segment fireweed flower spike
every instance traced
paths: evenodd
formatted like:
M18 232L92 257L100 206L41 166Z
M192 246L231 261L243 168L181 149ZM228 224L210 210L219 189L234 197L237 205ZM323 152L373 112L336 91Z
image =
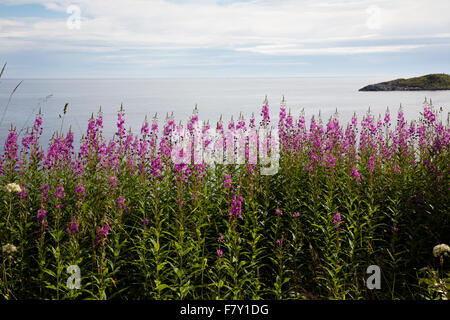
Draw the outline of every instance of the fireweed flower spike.
M270 119L268 101L267 96L266 96L262 106L261 115L263 119L262 118L261 126L264 126L262 127L267 128L268 127L270 123Z
M230 216L230 218L236 217L239 219L241 219L242 218L241 213L241 209L243 198L242 196L236 197L238 196L234 195L231 203Z
M333 217L333 223L336 227L338 229L340 228L341 222L341 215L338 211Z
M120 210L124 210L128 207L125 204L125 197L123 196L119 196L117 200L117 206Z
M47 217L47 213L45 209L42 208L38 210L37 219L37 225L40 227L44 227L44 228L48 226Z
M72 235L73 235L79 231L78 229L78 225L76 219L72 219L67 229L67 232Z
M97 234L96 240L95 242L95 246L98 246L99 243L103 243L102 244L108 240L107 237L109 233L110 229L110 227L108 224L104 224L106 225L102 228L102 227L97 228L96 234Z
M357 182L361 181L363 179L357 170L356 167L353 167L351 173L352 177L353 175L356 181Z
M17 134L14 127L11 124L11 128L5 143L4 150L5 148L5 153L4 158L10 162L12 164L13 161L17 161L18 159L18 153Z
M28 197L27 190L25 186L21 186L23 187L19 187L21 188L21 192L18 193L18 197L23 200L27 199Z
M227 174L224 177L224 186L222 186L226 189L230 189L232 190L235 188L232 185L231 175Z
M78 184L75 188L76 198L81 201L82 200L84 199L85 195L86 195L84 186L82 184Z

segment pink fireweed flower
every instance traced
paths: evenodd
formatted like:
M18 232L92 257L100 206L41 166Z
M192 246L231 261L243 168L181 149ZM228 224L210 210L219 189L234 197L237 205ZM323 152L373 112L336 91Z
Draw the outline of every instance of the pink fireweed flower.
M148 135L149 133L150 128L147 120L146 118L141 128L141 135Z
M142 220L142 225L143 223L144 227L148 225L150 221L148 220L150 219L146 218Z
M340 227L340 225L342 221L341 220L341 215L338 211L333 217L333 223L336 227L338 230Z
M18 193L18 197L23 200L27 199L28 197L27 191L25 186L21 186L20 189L21 187L21 192Z
M124 210L128 207L125 204L125 197L123 196L119 196L117 200L117 205L120 210Z
M83 185L80 184L75 187L75 193L78 200L82 200L85 196L86 195L85 193L85 189Z
M336 166L335 157L331 154L330 153L327 159L328 168L332 169Z
M351 173L352 176L354 176L356 181L358 182L362 180L363 180L363 179L360 174L357 170L356 167L353 167Z
M426 120L430 122L430 123L434 123L436 120L436 116L434 112L433 112L431 107L424 107L424 113L423 113Z
M223 251L220 249L217 250L217 254L221 259L223 256Z
M37 225L40 226L44 226L44 227L48 226L47 217L47 213L45 209L42 208L38 210L37 219Z
M279 246L281 246L281 242L278 238L276 241L276 245Z
M67 229L67 232L72 235L73 235L79 231L76 219L72 219Z
M46 202L49 195L49 185L47 184L40 186L41 194L41 200L42 202Z
M235 217L236 217L239 219L243 218L242 217L241 212L243 197L241 196L237 197L235 194L231 203L230 216L230 218Z
M277 209L276 208L275 212L278 216L282 216L283 214L283 212L281 210Z
M124 118L124 114L123 110L120 110L117 115L117 130L116 135L118 136L119 140L123 140L124 139L126 134L126 130L124 125L125 121Z
M397 232L398 230L398 229L394 224L391 229L393 232Z
M370 172L373 172L375 167L375 154L372 154L369 159L368 166Z
M299 217L300 215L300 213L299 212L295 212L293 215L293 217Z
M65 194L66 195L64 191L64 187L60 186L61 187L57 187L55 191L55 199L64 198L65 198Z
M223 188L228 189L234 190L233 189L235 188L232 185L231 175L227 174L224 177L224 184Z
M261 126L266 127L270 124L270 120L269 109L267 101L267 98L262 108L261 115L263 118L263 120L261 122Z
M107 237L109 233L110 229L110 226L107 224L106 223L104 227L97 228L96 232L97 236L96 238L95 245L96 247L101 242L102 244L108 240Z
M115 176L110 176L109 181L110 187L113 189L117 187L117 177Z
M218 240L216 241L219 243L224 243L225 241L224 242L224 237L223 236L219 236Z
M386 112L384 119L384 123L386 124L390 123L390 113L388 112Z
M401 171L400 166L396 163L394 163L393 169L394 173L399 174L401 174Z
M357 126L358 121L357 118L356 114L355 113L352 117L351 121L353 128L356 128Z
M5 154L5 158L9 160L10 161L16 161L18 160L17 153L18 155L17 135L15 129L14 129L9 132L9 133L4 146Z

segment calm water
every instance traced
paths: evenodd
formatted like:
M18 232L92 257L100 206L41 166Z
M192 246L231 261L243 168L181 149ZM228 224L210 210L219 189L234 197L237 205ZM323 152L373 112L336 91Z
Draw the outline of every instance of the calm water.
M418 117L425 96L432 99L435 107L442 107L445 122L450 104L450 91L420 92L359 92L358 89L368 84L389 80L385 78L364 78L299 78L247 79L243 78L197 79L70 80L25 80L15 93L8 108L0 128L0 143L2 148L11 123L15 125L18 131L32 125L36 113L41 107L44 115L44 132L41 143L48 141L54 131L60 130L62 120L58 117L67 101L69 106L63 128L65 132L71 125L77 142L86 129L88 120L92 112L96 113L101 105L104 116L104 136L110 138L114 132L117 112L122 102L126 112L127 125L132 127L133 132L138 133L146 114L151 118L157 112L160 118L173 111L177 122L181 120L185 121L192 112L194 105L198 104L200 119L214 123L222 113L224 120L229 120L232 115L237 118L241 111L248 120L252 112L258 117L266 93L271 107L271 115L274 120L278 119L279 106L283 93L288 106L296 117L304 107L307 119L321 111L322 119L327 120L338 108L340 120L347 122L355 111L360 118L370 107L374 115L382 114L388 106L393 114L402 103L405 117L410 120ZM0 118L10 94L19 81L4 78L0 83Z

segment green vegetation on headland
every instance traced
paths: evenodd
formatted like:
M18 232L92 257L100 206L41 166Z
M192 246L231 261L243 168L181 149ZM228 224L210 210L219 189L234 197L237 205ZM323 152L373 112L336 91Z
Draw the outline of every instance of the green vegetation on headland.
M450 90L450 75L446 74L430 74L424 76L411 78L407 79L398 79L381 83L369 85L358 90L360 91L407 91L430 90Z

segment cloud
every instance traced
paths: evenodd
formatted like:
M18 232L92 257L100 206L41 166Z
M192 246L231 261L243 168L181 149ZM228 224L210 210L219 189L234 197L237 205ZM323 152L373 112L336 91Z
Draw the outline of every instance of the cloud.
M400 45L378 46L361 46L357 47L353 46L339 47L310 48L298 47L291 45L283 45L279 46L260 46L245 48L238 48L237 51L245 51L273 55L340 55L345 54L350 55L366 53L374 53L397 52L425 47L423 45Z
M356 55L405 52L448 45L450 41L450 0L435 0L432 4L427 0L375 0L250 0L246 1L218 0L94 0L0 0L2 4L15 5L39 4L50 10L65 14L65 18L30 17L26 18L0 18L0 53L28 50L39 52L78 52L96 55L96 62L104 56L104 62L117 63L124 61L124 56L131 55L144 64L152 65L177 61L181 64L196 65L203 61L199 55L191 53L196 50L209 51L208 64L214 64L211 59L216 58L225 65L237 63L239 54L283 56L307 56ZM66 9L73 4L79 6L81 13L80 28L68 28L67 20L70 16ZM235 53L227 59L225 53ZM188 60L195 55L195 61Z

